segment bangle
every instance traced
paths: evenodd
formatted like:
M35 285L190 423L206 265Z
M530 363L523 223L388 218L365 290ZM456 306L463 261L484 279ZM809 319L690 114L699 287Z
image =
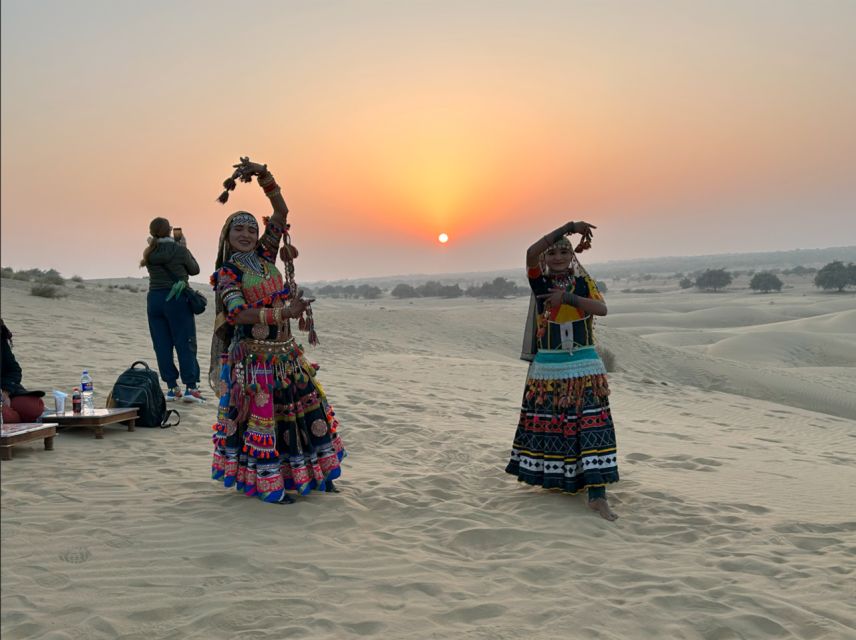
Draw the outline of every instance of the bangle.
M266 173L258 177L258 182L260 186L265 187L275 182L275 180L273 176L270 172L266 172Z
M265 310L263 306L259 310L259 324L266 324L265 319Z

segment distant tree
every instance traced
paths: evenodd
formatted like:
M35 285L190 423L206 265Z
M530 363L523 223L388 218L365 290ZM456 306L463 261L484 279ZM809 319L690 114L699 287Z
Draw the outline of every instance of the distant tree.
M41 276L37 278L39 282L63 286L66 284L64 279L58 271L54 269L49 269L41 274Z
M817 273L814 280L816 286L825 290L832 289L837 289L840 293L847 285L856 284L854 264L846 265L840 261L833 261L820 269Z
M400 298L409 298L420 297L416 290L413 286L406 284L402 283L397 285L392 289L391 294L393 297Z
M416 290L419 296L424 297L439 297L443 285L437 281L428 281L418 286L417 285Z
M726 286L732 282L732 277L730 273L723 269L708 269L697 278L695 284L696 287L703 290L708 290L712 289L714 292Z
M340 298L340 293L339 288L332 285L325 285L318 290L319 295L326 297Z
M357 298L374 299L382 296L382 290L375 286L364 284L357 286L351 284L349 285L325 285L318 290L319 294L325 297L340 298ZM307 294L305 297L313 297Z
M382 290L378 287L371 285L363 284L358 287L356 291L358 296L365 299L376 299L382 296Z
M601 280L597 280L596 282L596 286L600 293L607 293L608 289L606 282Z
M679 281L679 286L683 289L687 289L691 288L696 285L693 280L688 277L684 277Z
M439 291L439 295L444 298L454 298L461 297L464 293L464 292L457 283L453 285L445 285L441 287Z
M809 275L817 272L817 269L812 268L808 268L801 265L797 265L797 266L789 270L783 271L783 274L789 275L793 275L802 276Z
M754 275L749 285L751 289L760 291L766 293L772 290L780 291L783 284L781 280L774 274L767 272L762 272Z
M524 295L530 291L525 287L519 287L512 282L502 277L497 277L491 282L486 282L479 286L474 286L470 287L465 291L466 295L472 297L497 299L515 296Z

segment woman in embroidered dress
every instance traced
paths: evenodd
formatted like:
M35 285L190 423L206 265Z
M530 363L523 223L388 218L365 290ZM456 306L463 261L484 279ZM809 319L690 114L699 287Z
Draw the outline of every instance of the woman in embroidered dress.
M220 199L224 203L237 178L248 183L254 175L271 201L273 213L259 239L259 224L252 214L240 211L229 216L221 232L215 272L211 279L216 295L217 317L212 341L210 379L219 400L218 418L215 427L212 478L266 502L293 503L286 490L295 490L303 496L312 490L337 491L332 481L340 475L340 461L345 454L333 412L316 377L316 367L310 364L291 334L289 320L299 318L301 327L310 329L309 342L316 343L309 304L294 284L292 259L298 254L288 241L287 208L281 192L266 166L242 158ZM281 254L287 267L285 279L274 264L284 232L287 238Z
M528 278L534 297L524 345L524 359L531 359L520 417L506 471L528 484L557 489L574 494L584 489L588 491L588 506L609 521L618 517L611 509L606 498L606 484L618 481L616 441L609 403L605 368L594 347L592 315L606 316L607 308L595 284L577 260L567 234L578 233L583 235L576 252L589 248L593 226L585 222L569 222L538 240L527 251Z

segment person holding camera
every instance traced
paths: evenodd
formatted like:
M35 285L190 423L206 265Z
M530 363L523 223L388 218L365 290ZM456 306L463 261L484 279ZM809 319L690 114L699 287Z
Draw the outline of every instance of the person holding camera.
M204 399L198 387L200 379L200 369L197 358L197 344L195 319L187 295L180 291L176 294L176 285L180 283L187 287L188 277L199 274L200 268L196 260L186 246L186 240L179 228L173 229L167 219L159 217L152 219L149 228L150 234L149 243L144 252L139 266L148 268L149 276L149 290L147 298L147 312L149 328L161 378L168 387L166 401L182 400L186 402L203 403ZM183 394L178 383L179 376L186 389ZM178 357L178 369L175 365L174 352Z

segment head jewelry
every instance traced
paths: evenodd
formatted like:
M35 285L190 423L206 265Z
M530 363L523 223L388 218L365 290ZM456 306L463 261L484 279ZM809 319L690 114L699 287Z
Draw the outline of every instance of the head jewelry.
M237 225L243 225L251 227L257 230L259 229L259 224L255 217L251 213L242 211L236 213L232 218L229 224L230 230Z

